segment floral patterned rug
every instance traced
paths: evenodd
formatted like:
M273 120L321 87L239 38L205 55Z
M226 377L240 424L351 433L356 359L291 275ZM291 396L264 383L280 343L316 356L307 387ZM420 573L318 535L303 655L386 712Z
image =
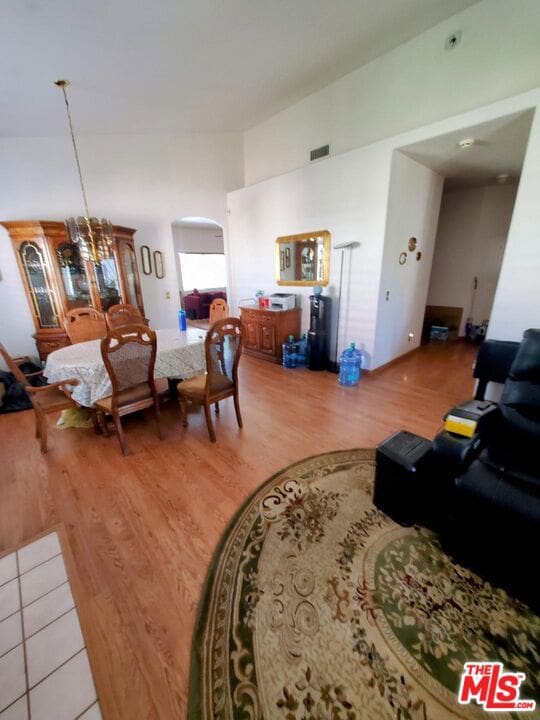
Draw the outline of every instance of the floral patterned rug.
M291 466L264 483L236 515L220 544L209 572L193 642L189 720L231 719L272 720L441 720L449 718L486 718L486 713L477 706L459 706L456 696L464 661L501 660L508 669L524 671L528 678L522 686L522 697L540 698L540 618L524 605L449 559L432 533L419 528L402 528L373 506L371 499L374 470L374 450L351 450L319 455ZM506 713L497 713L497 720L514 717Z

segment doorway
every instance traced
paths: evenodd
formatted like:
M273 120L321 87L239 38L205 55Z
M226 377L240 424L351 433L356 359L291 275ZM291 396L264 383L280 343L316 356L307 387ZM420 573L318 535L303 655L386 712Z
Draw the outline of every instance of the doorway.
M504 255L534 111L525 111L437 137L400 149L406 155L442 176L444 180L426 300L423 309L422 342L448 343L460 339L479 344L486 335Z
M188 324L205 329L209 326L210 306L215 299L221 298L227 300L227 278L223 231L223 227L211 219L202 217L186 217L172 224L173 240L181 306L186 312Z

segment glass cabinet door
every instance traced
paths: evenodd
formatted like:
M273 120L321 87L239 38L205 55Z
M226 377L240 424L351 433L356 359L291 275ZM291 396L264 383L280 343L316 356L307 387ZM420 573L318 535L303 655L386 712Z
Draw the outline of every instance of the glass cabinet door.
M57 263L58 263L63 284L66 300L68 310L87 306L91 305L91 297L89 283L84 262L81 257L77 245L69 242L64 242L57 247L56 254Z
M126 289L128 297L124 301L128 303L140 308L141 310L140 295L140 290L135 251L134 247L128 243L123 243L120 250L120 254Z
M101 309L104 313L112 306L122 302L121 292L116 261L113 255L112 257L99 261L94 266Z
M26 241L20 245L19 254L26 279L30 296L37 320L41 328L55 328L60 327L59 317L54 292L47 270L47 261L40 245L34 242Z

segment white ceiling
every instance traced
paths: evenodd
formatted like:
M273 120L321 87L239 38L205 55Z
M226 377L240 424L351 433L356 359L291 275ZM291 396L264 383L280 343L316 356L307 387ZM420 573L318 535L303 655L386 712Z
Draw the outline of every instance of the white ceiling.
M60 78L71 79L70 98L77 133L201 131L206 132L246 129L474 3L477 0L1 0L0 87L0 136L62 135L67 131L61 92L51 83Z
M501 117L495 120L436 137L399 149L413 159L425 165L446 178L445 188L469 187L496 184L496 174L505 173L509 175L507 182L516 184L519 180L528 141L533 115L533 110ZM475 141L471 147L463 149L458 146L459 140L472 137Z

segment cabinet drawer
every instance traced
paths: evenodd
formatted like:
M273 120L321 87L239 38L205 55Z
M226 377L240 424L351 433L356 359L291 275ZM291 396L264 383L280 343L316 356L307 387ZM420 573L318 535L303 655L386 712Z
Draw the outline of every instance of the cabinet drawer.
M259 313L257 310L245 309L241 309L241 317L242 321L247 322L253 322L257 321L259 317Z

